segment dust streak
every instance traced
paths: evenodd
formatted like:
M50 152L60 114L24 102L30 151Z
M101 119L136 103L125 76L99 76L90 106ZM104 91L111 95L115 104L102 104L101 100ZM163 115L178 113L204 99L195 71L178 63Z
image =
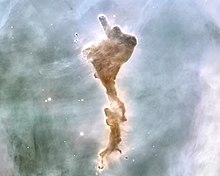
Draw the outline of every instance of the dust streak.
M119 26L115 26L111 27L104 15L99 15L98 19L100 22L107 37L107 39L101 41L90 46L82 51L83 58L88 59L92 64L95 69L94 77L99 78L102 84L105 88L110 103L110 107L103 110L107 118L106 123L110 129L108 144L104 150L99 153L100 159L99 169L103 169L107 164L107 159L110 154L115 151L122 153L121 149L119 147L121 140L121 131L120 124L127 120L125 116L126 109L124 103L119 99L115 85L115 81L118 73L123 63L127 62L129 58L130 58L137 43L136 37L132 35L123 33Z

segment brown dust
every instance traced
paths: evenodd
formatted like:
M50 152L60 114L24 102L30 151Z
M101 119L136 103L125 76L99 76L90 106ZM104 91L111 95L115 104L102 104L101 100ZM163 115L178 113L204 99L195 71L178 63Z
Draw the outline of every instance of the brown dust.
M110 103L110 107L103 109L106 117L106 123L109 127L110 131L108 142L108 144L104 150L99 153L100 159L99 169L104 169L108 162L107 161L108 157L112 152L117 151L123 153L119 147L121 140L121 132L120 123L127 121L125 114L126 111L124 103L119 99L115 85L115 81L118 73L122 65L130 58L137 43L137 40L135 36L128 34L122 32L119 26L112 26L108 23L107 19L104 15L100 15L98 18L107 37L106 39L94 44L87 48L82 51L83 58L88 59L92 64L95 70L94 77L100 80L102 84L105 88Z

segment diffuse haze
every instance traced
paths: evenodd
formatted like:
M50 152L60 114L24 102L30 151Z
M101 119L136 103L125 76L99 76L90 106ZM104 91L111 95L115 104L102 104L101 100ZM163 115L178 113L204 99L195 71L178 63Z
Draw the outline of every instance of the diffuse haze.
M95 70L94 77L99 78L102 84L105 88L110 103L110 107L104 109L105 114L107 118L106 123L110 128L110 132L108 142L108 144L104 150L100 152L100 163L98 167L99 169L103 169L106 166L108 157L112 152L117 151L121 153L121 149L119 147L121 140L121 134L120 123L126 121L125 113L126 111L124 103L119 99L115 85L115 81L120 68L121 68L122 64L126 62L130 58L137 43L136 37L122 32L119 26L115 26L111 27L104 15L100 15L99 20L103 28L107 38L99 43L94 44L88 48L87 48L82 51L83 57L88 59L92 63Z

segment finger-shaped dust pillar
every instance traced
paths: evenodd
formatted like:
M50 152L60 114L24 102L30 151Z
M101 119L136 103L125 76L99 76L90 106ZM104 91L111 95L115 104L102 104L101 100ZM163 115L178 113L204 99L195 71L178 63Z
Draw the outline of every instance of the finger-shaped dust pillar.
M108 144L104 150L99 153L100 159L99 169L103 169L107 163L107 159L110 154L115 151L121 152L119 145L121 141L121 133L120 124L127 120L125 116L126 109L124 103L119 99L115 85L115 81L120 68L124 62L125 63L130 58L137 43L136 37L132 35L123 33L119 26L115 26L111 27L104 15L100 15L98 18L107 37L106 39L94 44L87 48L82 50L83 59L84 58L88 59L92 64L95 70L94 77L100 79L101 83L105 87L108 98L110 103L110 107L103 109L106 117L106 123L110 129Z

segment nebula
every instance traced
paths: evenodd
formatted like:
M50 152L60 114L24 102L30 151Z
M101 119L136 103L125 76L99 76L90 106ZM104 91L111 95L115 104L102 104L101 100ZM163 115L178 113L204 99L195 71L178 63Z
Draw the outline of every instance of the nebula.
M103 86L105 87L107 96L110 104L110 108L104 108L104 112L106 117L106 123L110 129L108 144L104 150L99 153L100 159L99 169L103 169L108 164L107 159L110 154L115 151L122 153L121 149L119 147L121 140L121 132L120 123L127 121L125 114L126 111L124 103L119 99L115 85L116 78L119 71L121 67L124 63L128 61L132 54L137 43L137 38L133 35L123 33L119 26L111 26L107 20L106 15L99 15L98 18L107 37L106 39L91 45L91 46L82 50L82 56L87 59L93 66L95 70L94 77L100 80Z

